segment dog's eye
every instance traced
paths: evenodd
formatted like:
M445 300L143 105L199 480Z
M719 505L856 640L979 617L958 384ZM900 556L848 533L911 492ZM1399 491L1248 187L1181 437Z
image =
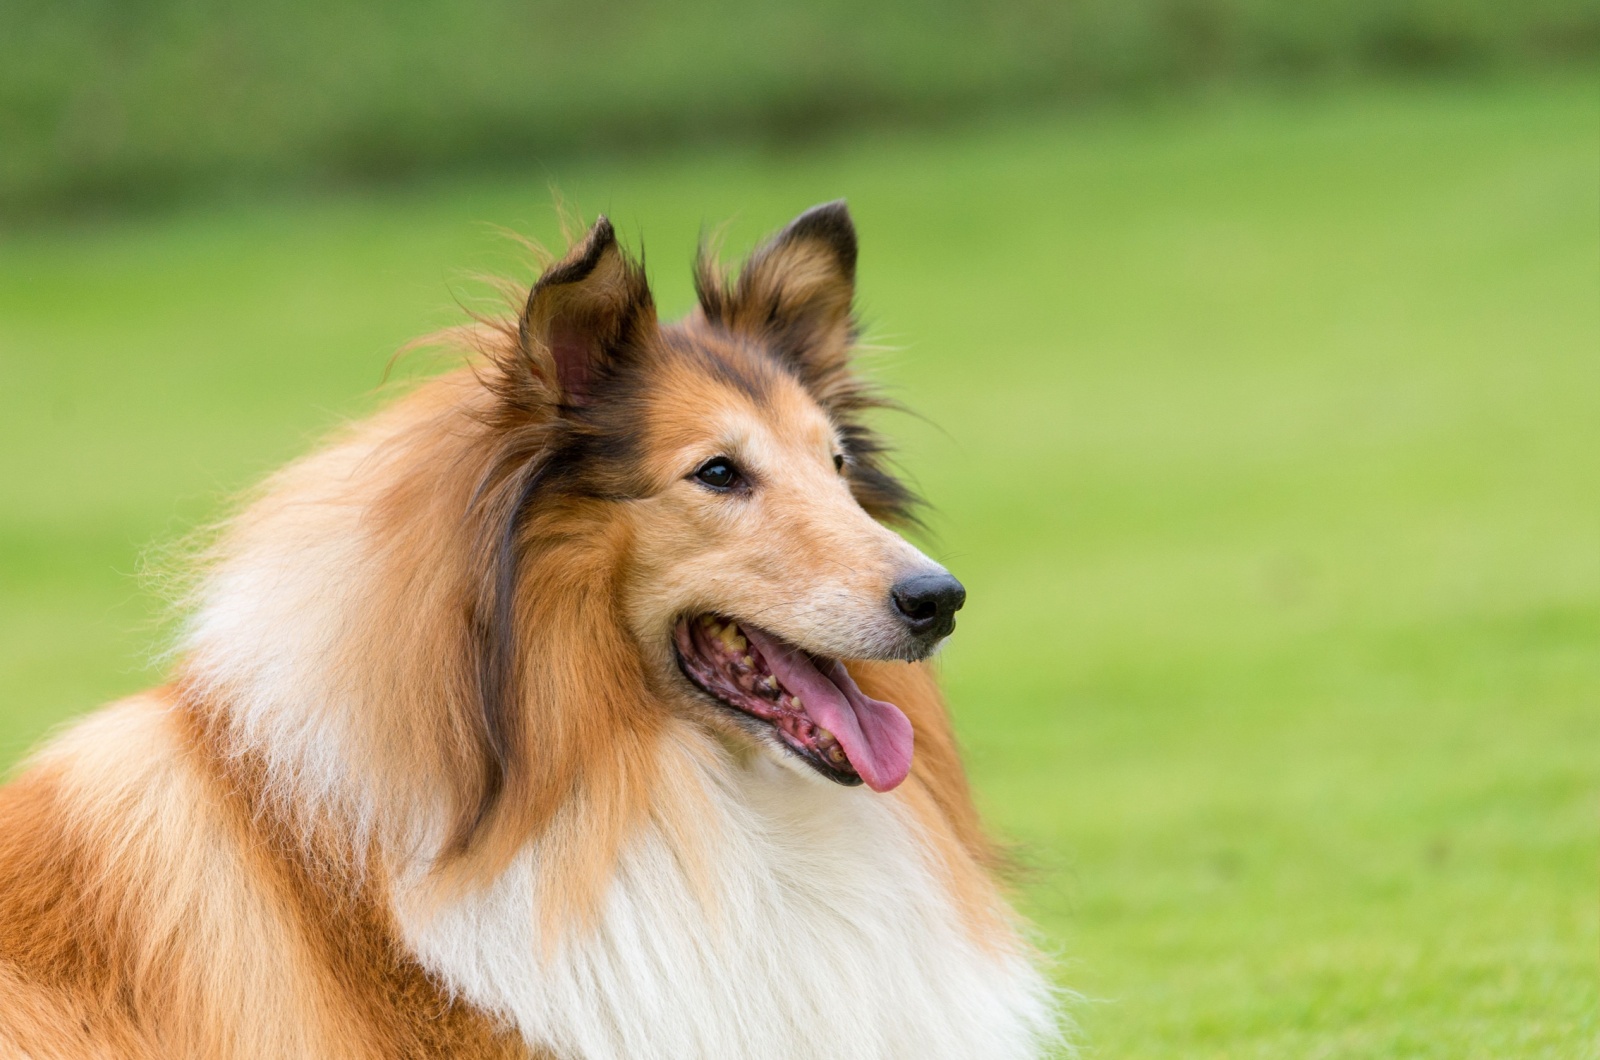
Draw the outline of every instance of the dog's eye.
M842 473L845 465L845 457L841 454L835 454L833 458L834 465L837 471Z
M727 457L715 457L703 464L694 474L694 478L705 485L718 490L731 490L744 482L743 477L733 463Z

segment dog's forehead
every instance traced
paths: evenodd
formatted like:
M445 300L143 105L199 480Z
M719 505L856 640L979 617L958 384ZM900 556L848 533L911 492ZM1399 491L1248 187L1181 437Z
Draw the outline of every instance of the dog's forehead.
M664 359L655 381L654 432L667 447L718 444L811 449L832 448L837 432L828 414L798 379L763 349L737 342L698 337L674 343L674 355Z

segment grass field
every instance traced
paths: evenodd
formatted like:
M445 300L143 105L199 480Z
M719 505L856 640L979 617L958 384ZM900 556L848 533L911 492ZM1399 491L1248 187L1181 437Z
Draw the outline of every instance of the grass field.
M930 420L892 419L908 467L935 503L933 551L967 581L972 599L944 665L987 815L1033 865L1022 902L1061 957L1060 979L1088 997L1075 1013L1093 1057L1592 1057L1600 1000L1600 107L1593 78L1477 87L1390 89L1290 100L1246 96L1166 109L1022 118L967 131L855 141L792 156L727 153L338 199L298 200L14 237L0 247L0 761L11 761L59 720L156 679L159 596L136 576L142 556L221 510L226 498L345 416L371 407L388 355L408 337L454 319L471 270L514 268L517 256L483 221L553 239L548 178L582 211L606 210L649 259L665 307L688 304L687 263L700 222L727 219L736 249L812 202L847 194L863 232L863 306L885 353L875 371Z

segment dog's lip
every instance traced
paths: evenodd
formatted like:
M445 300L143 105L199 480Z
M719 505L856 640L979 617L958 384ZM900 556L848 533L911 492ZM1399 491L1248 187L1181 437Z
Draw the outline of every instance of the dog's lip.
M743 719L765 724L781 746L830 779L849 786L865 782L876 791L888 791L903 781L910 769L913 736L909 722L896 706L867 697L839 661L813 655L761 628L713 613L681 618L674 630L675 654L679 669L693 686Z

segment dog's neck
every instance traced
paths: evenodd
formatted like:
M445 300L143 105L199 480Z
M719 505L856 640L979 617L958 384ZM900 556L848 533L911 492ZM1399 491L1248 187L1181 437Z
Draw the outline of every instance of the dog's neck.
M432 902L426 887L397 889L396 915L408 947L441 982L565 1056L608 1057L757 1056L1009 1057L1037 1055L1037 1044L1053 1033L1050 992L1022 952L1007 939L978 941L958 912L910 817L898 800L801 776L761 755L741 763L669 737L663 746L663 770L675 775L649 825L626 845L593 923L552 925L539 899L549 895L540 845L530 845L492 885L442 905Z
M358 871L378 875L400 951L411 955L443 991L516 1028L531 1046L589 1060L716 1056L992 1058L1035 1057L1056 1034L1053 992L1010 926L985 934L965 916L923 831L904 799L801 774L761 754L737 758L686 724L667 731L660 744L662 783L644 822L607 866L593 907L574 900L565 881L583 873L581 812L520 850L507 868L482 883L441 890L430 851L446 820L419 817L405 830L386 828L375 811L365 837L378 856ZM340 816L331 798L317 815L324 825ZM259 774L270 799L269 767Z

